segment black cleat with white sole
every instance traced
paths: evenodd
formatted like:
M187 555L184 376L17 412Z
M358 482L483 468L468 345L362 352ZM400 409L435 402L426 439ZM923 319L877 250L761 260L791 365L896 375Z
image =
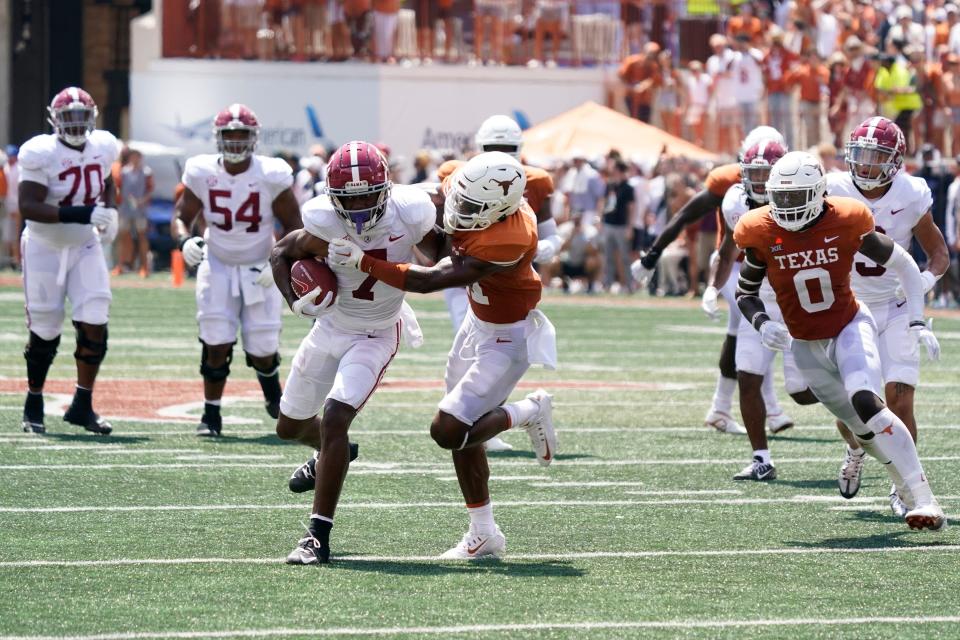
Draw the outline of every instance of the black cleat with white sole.
M753 461L746 467L733 477L734 480L772 481L776 479L776 469L772 464L764 463L759 456L754 456Z
M323 544L316 538L309 534L300 540L297 545L288 555L286 559L287 564L298 565L325 564L329 563L330 550L328 546Z
M76 426L79 426L92 433L99 435L109 435L112 431L112 426L91 409L84 409L71 405L68 409L63 418L67 422Z
M201 418L201 421L196 430L196 435L202 437L217 437L221 435L222 429L222 417L219 415L209 415L205 413Z
M299 493L313 491L315 487L316 477L316 461L319 451L317 451L310 459L297 468L289 479L288 485L290 492ZM350 455L349 459L351 462L358 457L358 443L349 443Z
M29 433L41 434L45 433L44 418L44 402L42 393L28 393L25 401L21 426L23 431Z

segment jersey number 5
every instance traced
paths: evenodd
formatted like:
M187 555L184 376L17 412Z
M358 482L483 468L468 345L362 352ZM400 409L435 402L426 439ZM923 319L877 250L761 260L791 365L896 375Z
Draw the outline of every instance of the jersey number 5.
M69 192L57 205L62 207L72 206L74 197L77 195L82 179L85 189L86 196L82 199L82 204L86 206L94 205L103 190L104 184L101 165L96 164L82 166L73 166L63 171L57 176L62 182L72 178L72 184Z
M830 308L835 300L830 273L825 269L818 267L799 271L792 277L801 307L810 314L824 311Z
M855 264L855 270L860 276L867 277L878 277L884 275L886 272L886 268L875 264L871 267L869 263L861 261L857 261ZM876 226L875 229L878 233L885 234L885 231L882 227Z
M251 192L247 199L243 202L235 214L228 207L218 204L218 198L230 198L233 194L228 190L209 190L209 212L224 216L223 223L214 222L213 225L226 232L232 231L234 221L248 223L246 233L255 233L259 231L259 225L262 219L260 215L260 203L259 192Z

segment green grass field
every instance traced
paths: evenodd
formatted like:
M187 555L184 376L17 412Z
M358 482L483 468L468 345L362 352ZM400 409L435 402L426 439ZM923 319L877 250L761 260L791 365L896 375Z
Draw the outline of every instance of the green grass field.
M537 466L523 432L504 435L518 449L491 457L494 511L509 544L506 559L472 564L440 563L433 558L459 540L468 523L448 456L428 435L452 334L441 299L410 296L428 340L421 350L401 350L380 389L351 429L361 451L348 477L333 536L334 564L321 567L288 567L283 562L309 513L310 497L288 493L285 481L309 451L277 440L261 404L253 373L236 356L224 414L237 419L216 442L193 436L201 395L192 290L116 288L108 353L94 400L101 413L114 418L114 436L97 439L48 415L46 437L19 432L24 380L22 293L0 288L0 391L0 615L0 637L168 638L241 637L745 638L960 638L960 529L919 533L894 520L885 501L889 483L879 463L868 463L860 496L851 502L840 499L835 480L843 449L824 409L785 404L799 426L770 442L781 479L769 484L734 483L730 477L750 459L747 439L716 434L701 425L712 391L723 324L709 323L693 304L642 305L639 300L546 298L542 307L557 325L562 368L556 372L532 369L526 379L554 391L561 454L548 470ZM936 321L945 359L925 367L918 402L921 456L947 514L960 508L960 444L958 440L960 318ZM48 412L67 399L74 380L72 332L65 335L49 386ZM284 373L308 325L287 314L283 336Z

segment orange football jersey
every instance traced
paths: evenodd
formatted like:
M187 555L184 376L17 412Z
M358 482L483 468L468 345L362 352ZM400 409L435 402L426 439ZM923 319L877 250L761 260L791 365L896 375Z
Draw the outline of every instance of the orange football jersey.
M526 186L523 194L534 213L539 212L544 203L554 191L554 186L552 178L549 173L541 169L523 164L526 175ZM450 160L443 163L438 169L438 178L442 182L457 169L465 163L460 160Z
M741 169L739 163L733 163L717 167L709 172L705 181L705 186L708 191L721 199L731 187L736 184L741 182Z
M461 256L468 255L480 260L501 265L513 265L512 267L483 278L469 287L468 292L471 308L478 319L489 323L506 324L521 321L537 306L542 294L542 285L539 277L532 265L537 246L536 218L527 205L522 205L517 212L483 230L477 231L460 231L453 234L452 245L453 254Z
M850 276L854 259L862 243L862 237L874 230L874 219L869 209L857 200L844 197L826 197L826 213L813 227L799 232L791 232L779 226L769 214L769 205L750 211L739 220L734 231L734 240L741 249L750 249L755 257L767 267L766 275L774 291L786 325L794 338L806 340L834 339L856 314L859 308L850 285Z

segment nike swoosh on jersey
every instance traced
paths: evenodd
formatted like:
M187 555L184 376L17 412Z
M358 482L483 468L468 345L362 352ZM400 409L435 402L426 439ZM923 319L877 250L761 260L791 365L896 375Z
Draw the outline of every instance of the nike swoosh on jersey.
M830 243L840 237L841 236L838 235L830 237L825 237L824 240L825 243Z
M891 209L890 215L893 216L903 211L904 211L905 208L900 208L902 209L892 210Z
M389 242L394 242L404 237L405 235L406 234L402 234L398 236L389 236Z

